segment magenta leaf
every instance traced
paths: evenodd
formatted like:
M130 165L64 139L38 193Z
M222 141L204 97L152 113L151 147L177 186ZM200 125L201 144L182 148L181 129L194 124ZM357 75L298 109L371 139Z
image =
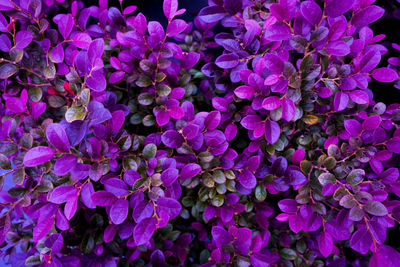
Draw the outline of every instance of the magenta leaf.
M239 58L236 54L232 53L230 54L225 54L220 56L216 59L215 64L219 67L225 69L230 69L236 67L239 63Z
M201 166L195 163L189 163L183 167L181 171L180 178L181 180L185 180L190 179L194 177L201 172L202 169Z
M213 239L218 247L222 248L223 246L227 245L234 240L233 239L233 238L223 227L219 226L214 226L213 228L212 226L212 231L211 231Z
M91 195L95 192L94 189L93 185L91 182L87 182L82 188L80 196L81 196L81 199L84 205L90 209L95 209L96 207L96 205L92 202L91 197Z
M333 240L331 235L327 232L323 232L319 237L318 242L319 249L321 253L324 257L328 257L332 252L333 248Z
M353 0L328 0L327 3L325 10L326 15L330 17L335 18L344 14L351 9L355 1Z
M33 167L44 163L52 159L55 153L55 152L52 148L42 146L38 146L31 149L26 153L24 157L23 162L26 167Z
M58 233L56 233L51 235L46 239L44 244L53 251L52 252L52 253L56 253L60 252L63 246L63 244L64 240L62 235Z
M288 25L279 22L267 28L266 32L265 33L265 38L266 38L271 41L278 41L291 39L292 35L291 31Z
M169 131L164 132L162 136L161 137L161 141L168 147L173 148L177 148L181 147L184 141L184 139L181 134L176 131L172 130L167 130Z
M88 49L90 44L92 41L91 37L88 34L84 33L77 33L72 37L72 41L71 43L75 46L82 49Z
M280 200L278 203L279 208L284 212L287 213L296 213L297 211L297 201L293 199L283 199L285 200Z
M221 7L214 5L213 6L209 6L204 8L201 10L200 11L198 15L200 19L207 23L213 23L218 21L224 18L226 14L224 9Z
M250 86L244 86L246 85L242 86L241 86L235 89L234 92L237 97L243 99L247 99L251 98L254 94L255 93L254 88Z
M161 197L157 199L157 206L163 209L169 214L170 218L171 219L172 219L176 218L179 214L181 212L182 208L181 204L176 200L172 198Z
M277 122L269 120L266 120L265 123L265 137L268 143L273 144L279 139L281 131L279 124Z
M364 255L367 254L370 247L372 245L373 241L372 237L370 233L366 228L364 228L357 230L352 236L350 242L350 247L354 250Z
M312 0L308 1L301 2L300 9L301 13L303 16L310 24L315 25L319 24L320 21L322 16L322 11L318 4L317 4Z
M97 191L92 194L91 197L90 197L94 205L101 206L105 207L110 206L114 203L117 199L115 195L109 192L105 191Z
M253 173L252 173L247 169L245 169L239 174L238 179L239 183L244 187L248 189L252 189L256 187L257 183L256 177L255 177Z
M355 16L352 17L351 24L355 26L360 28L372 23L382 17L385 11L383 8L376 6L372 5L362 9L353 15Z
M57 159L54 166L54 173L57 175L61 176L67 174L70 170L74 168L77 162L77 160L75 156L70 154L66 154Z
M38 221L37 225L34 227L33 232L33 241L36 242L37 242L42 239L48 234L54 223L54 216L50 216L42 219Z
M187 23L183 20L179 19L174 19L176 20L171 21L167 28L167 32L168 36L172 37L178 34L179 34L184 31L187 27Z

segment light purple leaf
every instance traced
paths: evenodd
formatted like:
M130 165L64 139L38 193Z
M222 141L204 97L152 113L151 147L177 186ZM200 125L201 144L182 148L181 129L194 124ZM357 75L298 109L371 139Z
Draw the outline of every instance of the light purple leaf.
M350 247L354 250L364 255L367 254L369 249L373 242L372 237L370 233L366 228L364 228L357 230L352 236L350 242Z
M91 73L91 76L87 77L86 82L87 86L94 91L99 92L105 91L107 83L105 78L101 70L96 70Z
M33 231L33 241L36 242L37 242L43 238L48 234L54 223L54 216L49 216L51 217L47 217L40 220L38 222L34 228Z
M176 200L172 198L163 197L159 197L157 200L157 206L165 210L170 215L170 219L173 219L177 217L180 213L182 209L182 207L180 203Z
M243 99L247 99L251 98L254 94L255 92L254 88L249 86L243 85L244 86L240 86L235 89L234 92L237 97Z
M172 37L176 35L181 33L182 32L186 29L188 24L183 20L181 19L176 19L172 21L171 22L167 27L167 32L168 36Z
M296 213L297 211L297 201L294 199L283 199L278 202L278 205L281 210L286 213Z
M187 164L182 168L180 176L180 179L185 180L186 180L190 179L194 177L201 172L202 169L201 166L196 163L190 163L188 164Z
M239 58L236 54L232 53L230 54L224 54L220 56L216 59L215 64L219 67L225 69L230 69L236 67L239 63Z
M165 131L161 137L161 141L168 147L173 148L177 148L181 147L184 141L184 139L181 134L176 131L172 130L167 130L166 133Z
M345 93L339 91L339 92L336 93L333 102L333 106L335 111L341 111L345 109L346 108L349 101L349 96Z
M336 41L329 42L329 43L326 48L327 52L332 55L337 56L345 56L350 53L350 47L344 41L338 40Z
M59 175L57 176L62 176L66 174L73 168L74 168L77 162L77 160L75 156L70 154L66 154L57 159L54 166L54 174Z
M248 189L252 189L256 187L257 183L257 180L253 173L251 172L247 169L243 169L240 173L238 177L238 180L240 184L244 187Z
M315 25L319 24L320 21L322 17L322 11L318 4L317 5L314 1L310 0L311 1L307 1L301 2L300 9L301 13L303 16L310 24Z
M65 130L61 124L57 123L52 123L47 126L46 131L46 137L50 144L58 150L62 152L68 152L70 148L70 144Z
M57 187L53 190L48 198L48 201L52 203L59 204L61 204L67 202L71 198L78 195L79 190L73 186L69 185L62 185L64 186L59 186Z
M91 199L94 205L101 206L105 207L110 206L114 203L117 199L115 195L109 192L105 191L97 191L91 195Z
M291 39L292 35L291 30L289 26L283 23L279 22L279 23L274 24L269 27L266 29L264 37L269 40L272 41L278 41Z
M84 205L90 209L95 209L96 207L96 205L92 202L91 197L91 195L95 192L94 189L93 185L89 180L89 182L85 184L82 188L80 196L81 196L81 199Z
M360 62L360 72L365 73L367 73L373 69L378 65L381 60L381 54L379 53L376 52L378 51L371 50L363 56Z
M274 54L266 54L264 57L265 67L267 68L275 74L281 74L283 71L284 67L284 63L280 57Z
M64 38L64 39L68 39L73 27L75 24L71 14L57 14L53 19L53 20L58 26L58 28L61 34Z
M289 122L290 121L293 119L296 113L296 110L294 102L290 99L286 98L284 98L281 100L282 112L282 118Z
M319 249L321 253L325 258L329 256L332 252L333 248L333 240L331 235L327 232L323 232L319 237L318 242Z
M360 28L370 24L376 21L383 16L383 15L385 11L383 8L373 5L367 7L362 9L353 15L351 22L352 24L353 25Z
M327 3L325 10L325 14L330 17L335 18L344 14L352 8L354 4L354 0L328 0Z
M44 163L52 159L55 153L56 152L52 149L48 147L43 146L40 146L32 148L25 154L23 161L23 164L27 167L33 167Z
M9 38L6 34L1 34L0 37L0 50L4 52L8 53L12 47L11 44L11 42Z
M366 118L362 124L362 128L365 130L373 130L379 127L379 126L381 122L381 117L378 115L373 115L367 118Z
M157 40L161 40L164 38L165 34L164 28L163 27L159 22L155 21L150 21L148 24L148 31L151 37L157 39Z
M269 144L273 144L279 139L281 131L279 124L277 122L269 120L266 120L265 123L265 137L267 141Z
M381 82L391 82L396 81L399 77L396 71L392 69L385 67L381 67L383 68L380 68L373 70L371 74L374 79Z
M60 252L63 246L63 244L64 240L62 235L58 233L57 233L50 235L46 240L44 244L45 244L45 246L51 249L52 253L56 253Z
M224 18L226 14L224 9L223 8L219 6L213 5L214 6L209 6L202 9L200 11L198 15L199 18L203 21L207 23L213 23L218 21Z
M86 49L89 48L90 43L92 42L91 38L88 34L81 32L80 32L76 34L72 37L72 44L77 47L82 49Z
M23 49L29 45L32 41L33 40L33 36L31 32L24 30L20 31L17 31L16 35L15 36L15 48L18 49Z
M121 196L125 196L129 193L127 185L126 186L125 182L118 178L111 178L109 179L108 179L103 182L105 190L108 192L112 193L116 196L123 197Z
M64 207L64 213L67 220L71 220L75 214L77 210L78 200L78 195L74 195L76 196L71 196L71 197L66 203Z
M362 130L361 124L357 121L357 120L352 119L344 121L344 126L347 132L352 136L359 136L361 134Z
M126 219L128 215L129 209L129 204L128 200L124 199L119 199L111 205L110 212L110 218L113 223L117 225L122 224Z
M176 12L178 9L178 0L164 0L163 5L163 11L167 19L170 20L174 17Z
M155 217L149 217L151 218L146 218L140 221L135 227L133 236L137 246L146 244L152 237L156 229L156 227L157 221Z
M350 98L356 103L361 105L370 103L369 102L369 97L367 93L365 91L361 90L354 90L349 93Z
M56 63L60 63L64 61L64 52L62 44L61 43L59 44L51 50L50 54L52 61Z

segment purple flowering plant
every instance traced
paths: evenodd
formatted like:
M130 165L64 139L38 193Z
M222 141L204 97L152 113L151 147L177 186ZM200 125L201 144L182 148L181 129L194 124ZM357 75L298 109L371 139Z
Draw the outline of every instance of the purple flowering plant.
M120 1L120 7L109 7L106 0L99 0L97 5L89 6L82 1L24 0L0 0L0 169L0 256L12 266L242 266L345 266L396 267L400 261L400 249L387 243L387 234L393 227L398 233L400 220L400 104L375 103L373 95L380 88L368 88L372 80L399 86L399 57L390 57L387 63L380 61L389 50L381 42L386 36L374 33L370 26L384 15L385 11L371 0L333 0L321 1L209 0L191 23L178 18L186 11L178 8L178 0L163 0L164 21L149 21L136 7ZM399 51L400 45L393 43L393 49Z

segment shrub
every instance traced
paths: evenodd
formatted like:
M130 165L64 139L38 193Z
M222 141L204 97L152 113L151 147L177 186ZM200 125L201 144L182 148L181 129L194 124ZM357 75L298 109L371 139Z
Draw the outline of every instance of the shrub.
M398 59L391 57L386 68L381 65L381 57L389 50L379 43L385 35L375 35L369 25L383 16L385 10L369 1L342 0L325 2L286 0L277 2L263 1L213 0L189 23L178 17L186 11L178 8L178 0L163 0L163 10L167 23L149 20L133 6L108 7L107 1L100 0L98 6L86 6L81 1L65 2L26 0L15 1L1 0L0 5L0 117L0 167L5 171L0 175L1 198L0 239L2 255L11 265L44 266L207 266L344 266L350 264L357 266L398 266L400 252L385 242L387 229L399 227L400 209L399 155L400 151L400 104L374 103L373 91L367 87L371 79L388 83L398 81Z

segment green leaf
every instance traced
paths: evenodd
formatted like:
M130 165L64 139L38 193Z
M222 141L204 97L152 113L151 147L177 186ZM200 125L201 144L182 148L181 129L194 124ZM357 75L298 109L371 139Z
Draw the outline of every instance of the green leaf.
M214 171L212 176L214 181L219 184L224 184L226 182L226 178L223 172L224 171L218 170L216 170Z
M11 169L11 164L9 159L4 155L0 153L0 168L4 170L7 170Z
M32 266L39 265L41 264L41 260L39 255L33 255L26 258L25 262L25 266Z
M336 165L336 161L334 157L328 157L324 160L323 165L329 170L333 169Z
M353 169L349 174L346 179L346 181L348 184L355 185L361 183L363 180L364 175L365 177L365 171L362 169Z
M88 105L90 101L90 90L86 88L87 89L82 90L80 94L80 98L82 102L83 105L88 106Z
M157 146L155 144L151 143L145 146L143 150L143 154L146 159L154 158L157 152Z
M54 79L56 74L56 70L55 66L53 62L49 62L49 66L43 68L43 75L48 79Z
M0 79L6 79L10 77L15 74L18 70L17 66L14 65L9 63L6 63L0 66Z
M364 206L364 210L373 215L378 216L384 216L388 214L388 211L386 207L381 202L375 201L368 201Z
M157 95L162 96L167 96L171 93L171 89L168 85L162 84L161 84L157 86Z
M302 171L305 175L309 175L308 174L311 170L311 162L306 160L302 160L304 161L301 161L300 166Z
M126 135L122 137L117 141L117 145L120 147L121 151L126 151L131 147L132 143L132 139L131 135Z
M257 186L255 190L255 195L256 199L260 201L264 201L266 199L267 193L266 189L265 189L264 185L261 184Z
M23 197L28 190L24 188L18 187L13 187L8 190L8 194L14 197L19 198Z
M147 76L143 75L139 77L136 81L136 85L140 87L147 87L151 85L152 85L152 80Z
M87 254L91 252L94 248L95 243L94 239L90 234L86 233L83 238L80 245L80 250L85 254Z
M302 61L300 65L300 70L303 71L311 69L311 67L312 67L314 63L314 59L313 55L309 55L305 57Z
M143 93L138 96L138 101L140 104L145 106L150 105L153 103L153 95L149 93Z
M333 174L326 172L327 173L323 173L318 176L318 181L319 179L320 184L324 186L325 185L328 183L330 183L334 184L336 180L336 178Z
M33 144L33 138L31 134L27 133L26 133L21 137L20 142L21 146L25 147L26 148L31 148Z
M84 120L86 116L86 113L84 108L82 107L70 107L65 114L66 121L68 122L72 122L78 120Z
M288 248L283 248L280 252L281 257L287 260L294 260L297 256L296 252L292 249Z
M217 207L221 207L224 203L224 196L222 195L216 195L211 201L212 205L216 206Z
M24 181L25 177L25 169L23 168L24 169L20 169L13 172L12 177L13 183L16 185L22 185Z
M48 97L48 102L51 107L55 108L59 108L65 105L66 103L65 99L63 97L54 95L52 95Z
M39 87L34 87L30 89L29 88L28 94L29 98L34 102L39 102L41 100L43 93L41 88Z

